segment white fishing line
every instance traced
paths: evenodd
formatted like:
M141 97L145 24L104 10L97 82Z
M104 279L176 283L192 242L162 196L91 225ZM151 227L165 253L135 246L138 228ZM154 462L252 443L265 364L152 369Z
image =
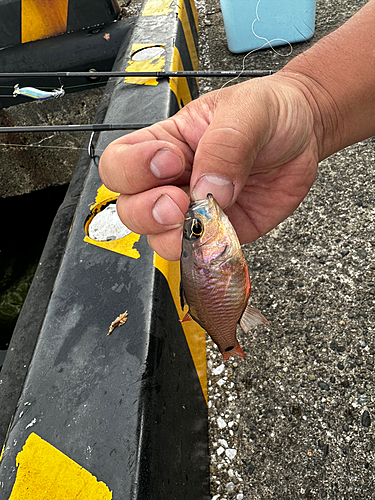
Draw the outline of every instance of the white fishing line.
M261 21L261 18L259 16L259 6L261 2L267 0L258 0L255 10L255 18L251 25L251 30L253 35L257 38L264 41L262 46L255 48L244 55L242 62L242 68L239 74L235 77L229 80L223 84L216 96L214 106L214 110L216 107L218 98L221 91L224 87L230 84L230 83L239 79L245 70L245 63L247 58L252 54L257 51L261 50L267 46L269 46L274 53L281 57L289 57L293 53L293 49L292 44L288 41L282 38L275 38L270 40L260 35L255 32L255 27L256 23ZM289 46L289 50L287 54L283 54L275 49L272 44L276 42L283 42L284 44Z
M56 149L67 150L72 150L87 151L87 148L86 148L71 146L43 145L38 143L28 144L5 143L0 143L0 147L4 148L9 147L30 148ZM96 152L101 153L105 150L96 150Z
M266 0L258 0L255 13L256 17L252 23L251 29L254 36L260 40L264 40L264 44L260 48L254 50L259 50L263 48L268 44L273 52L282 57L287 57L291 55L293 51L293 48L290 42L282 38L276 38L269 40L265 37L258 35L255 31L254 27L256 23L261 21L259 14L259 6L261 2ZM290 50L287 54L283 54L277 51L271 44L275 42L283 42L283 44L288 45ZM248 53L245 57L247 57Z
M53 134L44 138L37 142L27 144L11 143L5 143L1 142L0 147L6 148L4 147L33 148L53 149L70 150L77 150L84 151L88 149L86 148L72 145L68 146L54 145L47 145L41 144L45 141L57 137L56 132L53 133ZM104 150L98 151L103 152Z

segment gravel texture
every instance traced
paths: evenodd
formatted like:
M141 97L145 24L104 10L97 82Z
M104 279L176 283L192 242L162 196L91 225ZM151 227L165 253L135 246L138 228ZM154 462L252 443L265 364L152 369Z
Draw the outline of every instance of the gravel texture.
M210 448L212 500L237 499L341 499L374 498L373 476L375 445L373 430L375 391L374 379L375 331L375 235L374 138L341 151L321 163L317 180L309 194L294 214L270 233L244 249L252 280L254 305L260 308L271 324L271 328L259 327L248 337L240 330L237 335L246 354L246 360L235 359L225 362L212 342L208 339ZM227 48L219 2L215 0L197 1L201 26L201 69L241 69L244 55L232 55ZM316 34L311 41L294 45L292 56L281 56L268 49L246 57L245 68L277 69L317 40L340 25L367 2L348 3L340 1L320 0L317 4ZM201 86L202 92L222 86L226 81L206 81Z

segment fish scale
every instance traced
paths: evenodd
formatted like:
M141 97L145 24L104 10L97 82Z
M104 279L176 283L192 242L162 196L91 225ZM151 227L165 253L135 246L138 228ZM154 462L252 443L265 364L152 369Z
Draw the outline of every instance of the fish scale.
M212 196L208 195L205 200L199 200L191 203L185 219L183 238L183 250L181 256L181 305L189 304L189 311L183 321L193 318L204 328L218 346L225 360L234 355L245 357L236 337L236 325L240 321L242 328L247 332L258 324L269 324L259 311L248 303L250 292L250 282L246 262L243 256L237 236L229 220Z
M218 289L216 285L220 276L219 273L212 273L212 277L201 287L200 292L201 298L198 316L202 326L211 336L220 341L226 348L236 343L235 333L238 320L243 311L246 304L247 297L244 292L244 298L240 301L235 299L239 290L243 289L245 292L244 285L240 286L233 280L230 281L225 293L224 286Z

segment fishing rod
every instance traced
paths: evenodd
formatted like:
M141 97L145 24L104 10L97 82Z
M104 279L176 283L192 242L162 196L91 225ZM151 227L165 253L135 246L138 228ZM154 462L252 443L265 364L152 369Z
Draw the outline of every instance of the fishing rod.
M70 125L55 125L33 126L0 127L0 134L5 133L37 133L41 132L45 133L54 132L74 132L89 131L94 132L98 131L103 132L103 131L126 130L136 130L151 126L153 124L151 123L142 124L135 123L131 124L92 124Z
M232 70L210 71L123 71L101 71L63 72L19 72L15 73L7 72L0 72L0 78L47 78L54 77L58 78L83 77L94 79L102 77L110 78L111 77L130 77L165 78L178 78L221 77L260 77L272 75L277 71L268 69L266 70Z

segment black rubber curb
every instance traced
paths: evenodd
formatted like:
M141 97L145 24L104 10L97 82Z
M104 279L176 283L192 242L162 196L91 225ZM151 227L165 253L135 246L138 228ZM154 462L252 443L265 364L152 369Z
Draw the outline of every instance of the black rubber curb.
M179 303L179 263L167 263L153 253L144 237L132 233L117 241L99 242L90 239L85 232L93 216L118 196L102 187L97 168L97 158L91 161L83 155L78 165L75 180L52 228L40 269L52 268L45 283L36 276L16 329L23 332L17 349L21 354L30 328L38 339L29 365L25 360L27 374L4 445L0 469L0 496L11 500L48 498L57 491L61 498L120 499L158 499L208 500L209 486L205 355L205 334L194 322L181 324L179 320L183 315ZM121 47L114 70L152 65L168 70L196 69L196 15L193 3L146 0L130 39ZM166 118L197 95L196 81L150 81L118 78L109 80L95 123L155 122ZM163 48L156 57L135 62L130 58L134 52L151 46ZM92 143L99 152L122 132L100 132ZM12 366L5 359L1 390L11 394ZM126 310L128 320L107 336L111 323ZM52 244L61 237L54 260ZM81 193L69 229L79 189ZM56 280L59 255L63 255ZM17 334L10 347L17 342Z
M42 1L26 2L18 0L1 1L0 8L1 13L0 20L0 45L1 49L26 43L37 39L48 38L64 33L76 31L112 22L119 16L120 9L116 1L110 0L102 0L98 2L89 2L85 0L63 0L59 2L50 2L46 3Z

